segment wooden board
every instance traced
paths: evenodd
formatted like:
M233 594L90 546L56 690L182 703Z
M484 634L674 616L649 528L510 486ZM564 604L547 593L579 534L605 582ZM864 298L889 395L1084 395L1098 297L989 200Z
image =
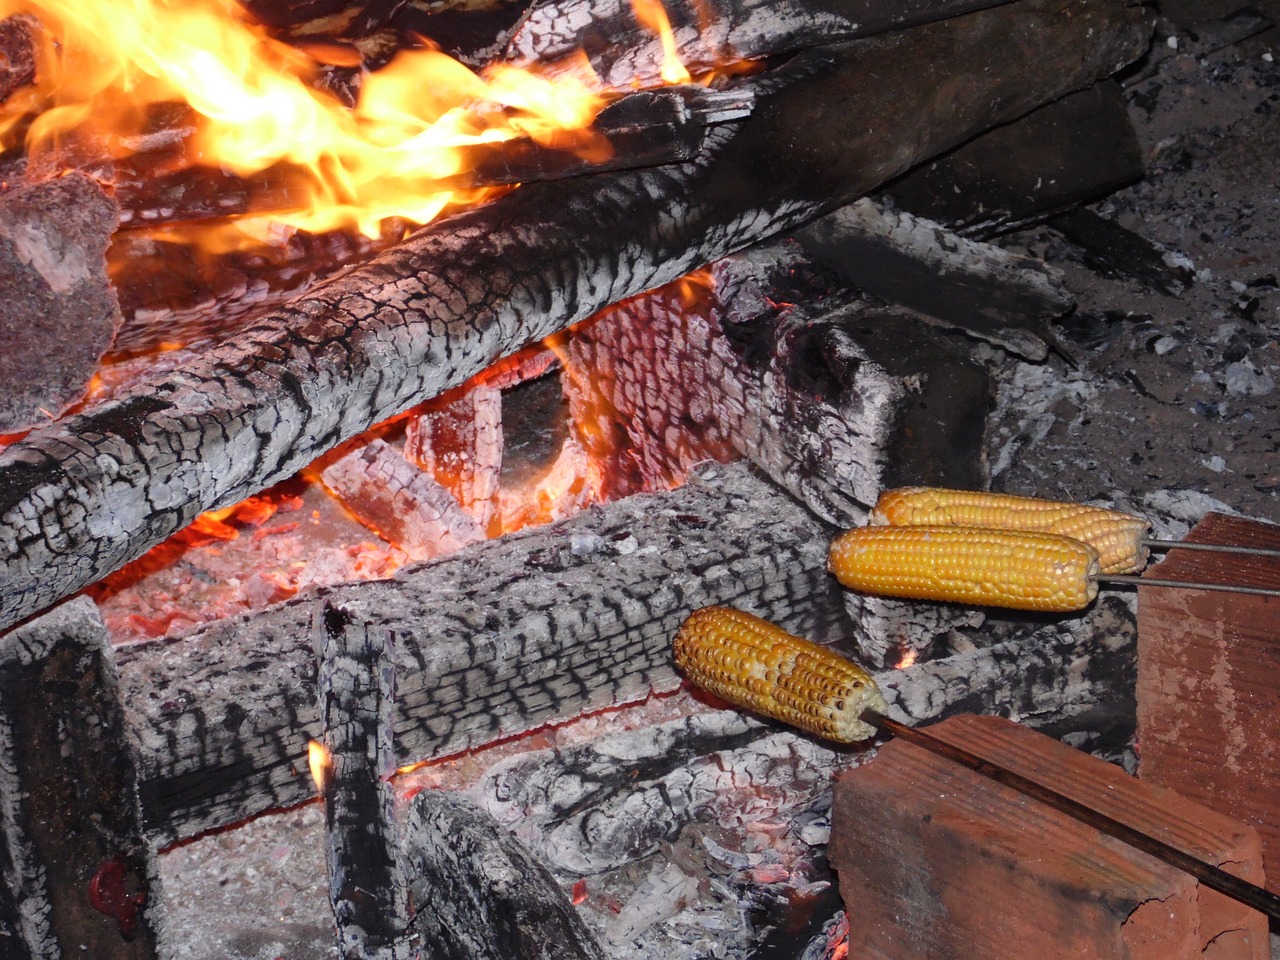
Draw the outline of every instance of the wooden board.
M1280 766L1280 598L1145 586L1139 588L1138 721L1141 777L1165 785L1255 826L1262 836L1271 889L1280 889ZM1280 560L1173 549L1162 563L1149 567L1146 576L1280 588ZM1280 549L1280 526L1210 513L1188 535L1187 540Z

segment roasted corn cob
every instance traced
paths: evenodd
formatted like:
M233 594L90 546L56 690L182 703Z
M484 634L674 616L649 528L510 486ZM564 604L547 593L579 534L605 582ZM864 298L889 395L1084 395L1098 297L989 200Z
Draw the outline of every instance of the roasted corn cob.
M1099 572L1106 574L1136 573L1146 565L1149 551L1143 541L1150 525L1146 520L1123 512L1085 505L1004 494L925 487L904 487L884 492L868 518L872 525L904 526L935 525L988 528L1060 534L1091 544L1099 553Z
M851 530L834 539L829 552L829 567L843 586L862 592L891 596L1046 611L1072 611L1084 608L1097 596L1098 551L1081 541L1056 534L933 525L906 527L866 527Z
M707 607L690 614L672 641L676 666L691 682L725 700L831 740L847 743L870 738L876 731L858 718L866 708L883 713L887 707L872 677L854 663L760 618L727 607Z

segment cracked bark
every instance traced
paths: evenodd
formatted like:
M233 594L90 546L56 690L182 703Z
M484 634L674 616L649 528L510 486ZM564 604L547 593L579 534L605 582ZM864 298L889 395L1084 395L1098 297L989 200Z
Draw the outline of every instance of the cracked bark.
M0 453L0 628L12 624L123 565L209 509L229 505L291 474L357 431L461 382L501 356L568 326L612 302L665 283L702 264L820 215L975 134L1117 69L1146 48L1148 16L1118 0L1027 0L931 25L801 55L754 86L760 98L753 116L714 131L704 157L687 164L528 187L432 227L265 317L188 368L141 384L133 393L34 433ZM1001 72L989 70L992 48L1002 50Z

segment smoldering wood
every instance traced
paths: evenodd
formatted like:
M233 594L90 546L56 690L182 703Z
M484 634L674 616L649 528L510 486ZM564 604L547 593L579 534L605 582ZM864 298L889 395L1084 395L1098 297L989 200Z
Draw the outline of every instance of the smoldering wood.
M48 423L71 404L82 399L104 353L112 343L120 317L116 297L106 272L105 252L115 226L116 206L92 178L75 174L19 186L0 194L0 329L5 348L0 353L0 433L11 433Z
M882 0L804 0L782 3L753 0L715 0L709 3L679 0L662 4L672 27L676 56L694 76L735 61L758 59L909 27L999 5L1008 0L915 0L905 3ZM550 0L535 5L507 43L503 59L510 64L548 69L560 60L571 64L583 52L606 85L625 88L637 80L649 84L659 81L664 60L662 41L654 30L641 24L631 4L623 0Z
M1048 224L1083 252L1085 262L1094 269L1108 276L1135 279L1145 286L1176 297L1195 281L1195 272L1189 261L1179 255L1162 249L1140 234L1085 208L1063 212L1049 219Z
M459 795L435 790L422 790L411 800L405 830L405 859L417 912L411 928L426 956L450 960L603 960L605 953L545 866L516 838L474 803Z
M992 343L1032 362L1045 360L1052 337L1049 323L1070 311L1075 304L1056 274L1043 262L958 236L937 222L889 209L864 198L812 223L795 234L810 257L869 293L909 308L948 327Z
M92 601L78 597L0 638L0 787L5 801L0 808L0 931L4 955L15 960L50 960L82 954L108 960L154 960L158 955L152 908L157 899L157 875L142 833L135 767L123 723L107 631Z
M318 712L328 761L322 792L325 806L326 858L339 955L345 960L407 960L411 953L404 940L408 919L408 905L400 859L400 833L397 827L395 793L389 781L396 768L392 710L395 694L394 641L385 629L364 623L342 608L325 600L313 603L314 633L318 662Z
M31 83L35 77L35 48L31 32L38 27L30 17L19 15L0 20L0 104L9 98L14 92Z
M1102 197L1143 177L1146 161L1129 117L1126 97L1118 82L1106 80L1046 105L1010 123L987 132L947 154L917 168L885 189L898 208L938 221L967 236L984 237L1040 221L1052 215Z
M732 465L661 497L638 497L586 511L570 520L477 544L437 561L403 569L394 579L323 589L320 596L396 637L396 762L401 765L465 750L591 710L638 700L677 683L669 653L670 637L692 609L715 603L734 604L780 622L793 631L823 637L844 629L842 608L825 567L830 529L742 466ZM161 841L176 839L312 796L305 760L306 732L316 728L314 653L309 638L312 597L307 595L250 616L224 620L176 638L121 649L120 672L129 725L141 763L143 804L150 833Z
M427 560L453 551L484 538L486 533L477 520L460 505L451 492L427 473L408 461L401 452L382 440L376 438L332 462L320 472L324 484L359 520L388 542L402 550L413 561Z
M404 456L435 479L483 531L489 531L496 514L504 447L501 390L486 383L465 385L429 403L409 419L406 425Z
M752 117L716 127L705 154L687 164L526 186L497 201L425 229L394 248L269 314L180 373L144 381L132 393L31 434L0 454L1 625L10 624L121 566L210 508L229 505L288 475L367 426L455 386L502 355L558 331L617 300L671 281L691 269L827 212L925 158L1117 68L1146 47L1149 16L1116 0L1025 0L886 36L801 54L751 87L759 97ZM999 73L988 69L992 45L1004 50Z

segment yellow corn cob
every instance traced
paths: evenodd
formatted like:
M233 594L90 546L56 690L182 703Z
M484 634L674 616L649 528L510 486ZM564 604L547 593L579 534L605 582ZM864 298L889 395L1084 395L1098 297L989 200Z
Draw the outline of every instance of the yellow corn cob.
M846 744L872 737L876 730L858 718L866 708L884 713L886 704L872 677L854 663L760 618L726 607L707 607L691 613L677 633L672 644L676 666L692 683L732 703L785 722L817 735Z
M1047 611L1070 611L1085 608L1097 595L1098 552L1086 543L1056 534L933 525L904 527L866 527L848 531L832 541L828 565L841 584L856 591L890 596Z
M1090 544L1099 552L1099 571L1104 574L1138 572L1146 565L1150 550L1141 543L1150 528L1145 519L1122 512L1085 505L1004 494L925 487L905 487L884 492L869 517L870 524L895 526L944 525L1030 531L1061 534Z

